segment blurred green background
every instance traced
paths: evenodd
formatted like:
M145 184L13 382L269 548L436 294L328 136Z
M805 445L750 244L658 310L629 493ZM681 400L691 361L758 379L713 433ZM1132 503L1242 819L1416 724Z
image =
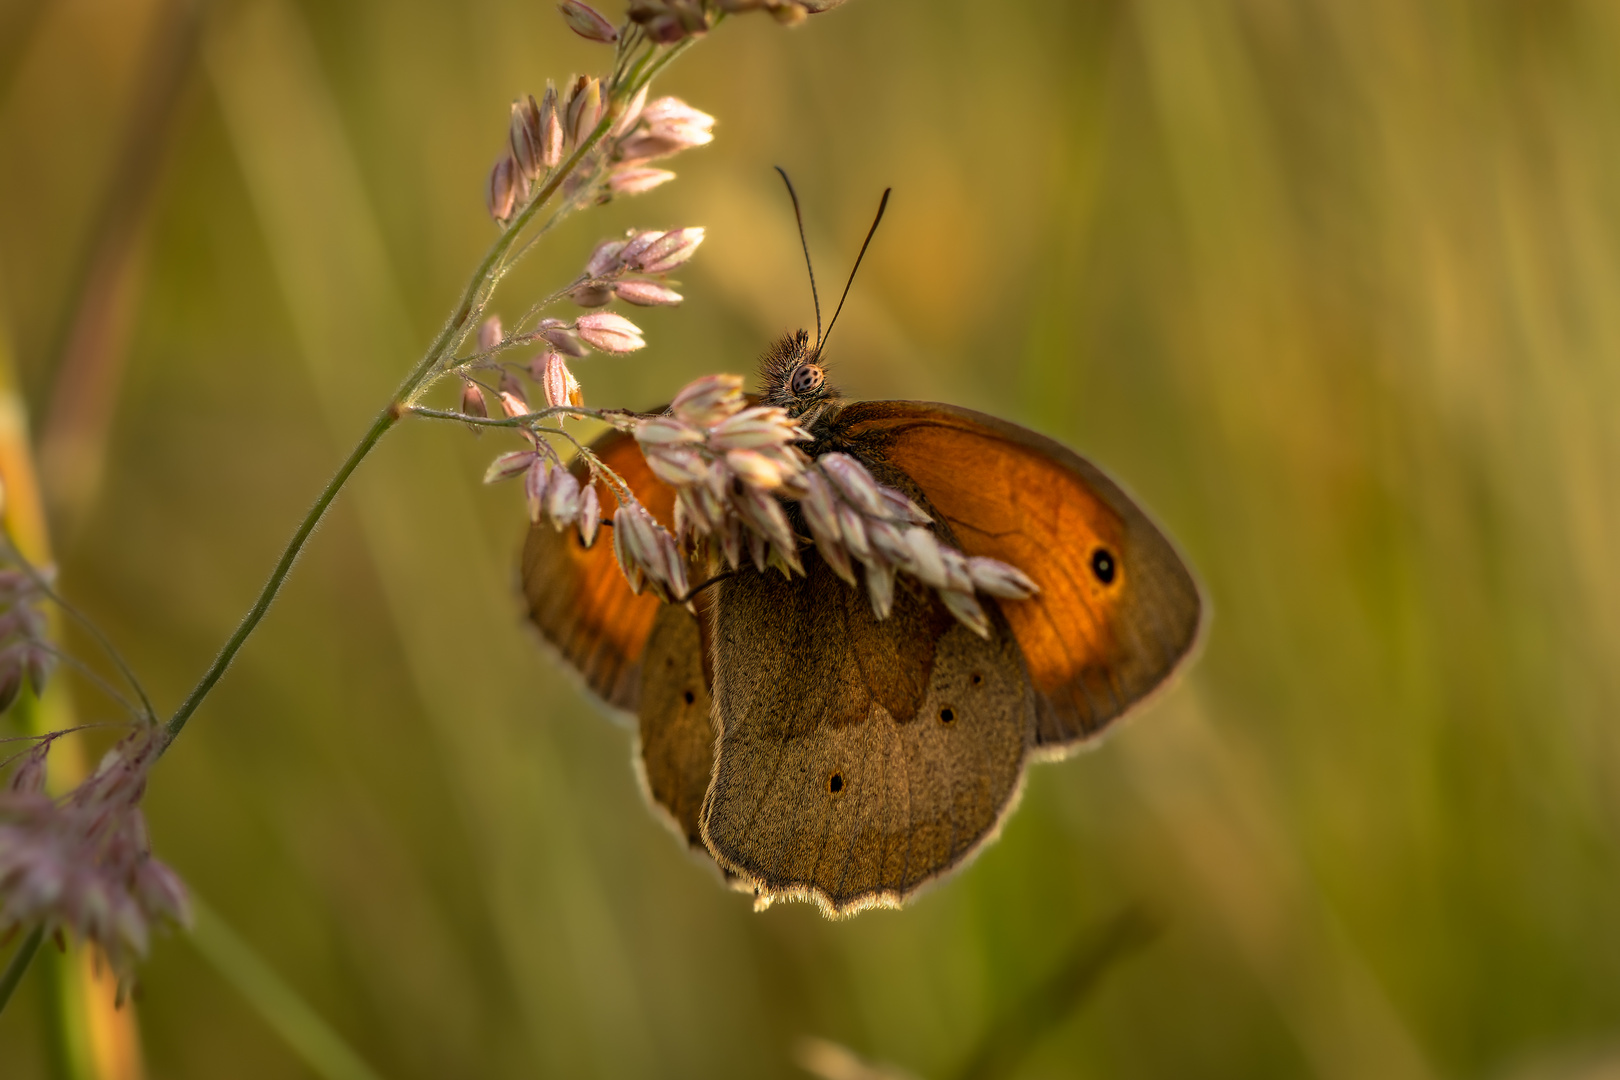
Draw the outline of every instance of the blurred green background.
M1215 609L1204 656L1180 683L1092 754L1037 769L998 845L908 909L833 924L805 905L755 912L689 857L643 806L628 761L629 739L546 657L522 622L514 579L524 517L516 491L477 483L503 438L413 423L385 441L317 535L269 620L154 776L148 802L155 849L381 1076L795 1077L794 1042L814 1034L930 1079L957 1075L1001 1017L1024 1012L1070 955L1131 909L1160 927L1007 1054L1002 1074L1023 1077L1592 1077L1620 1075L1620 13L1613 0L856 0L791 32L760 16L728 21L659 84L719 117L716 143L676 159L677 184L572 219L506 287L506 312L574 273L595 240L630 225L708 227L678 311L634 312L652 347L578 366L590 403L651 407L700 372L747 371L768 338L811 320L800 255L776 163L798 182L825 292L844 275L884 185L896 193L834 342L835 378L855 396L943 399L1003 415L1063 439L1120 477L1180 540ZM545 1L7 0L0 2L0 309L41 452L64 587L124 647L162 707L173 708L244 610L299 515L440 323L493 232L480 195L514 95L604 63L608 51L569 36ZM136 1007L149 1075L299 1078L308 1066L190 940L158 942ZM31 980L0 1020L0 1074L49 1075L44 992ZM81 687L84 718L113 715Z

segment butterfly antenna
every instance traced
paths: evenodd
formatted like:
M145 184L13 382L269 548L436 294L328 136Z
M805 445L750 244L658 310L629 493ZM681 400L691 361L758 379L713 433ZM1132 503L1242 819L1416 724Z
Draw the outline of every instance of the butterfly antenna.
M829 337L841 311L861 262L885 212L892 188L886 188L883 194L875 217L853 266L845 288L833 317L827 328L826 336ZM818 355L825 342L825 337L818 336Z
M780 174L786 186L793 204L803 252L805 257L816 317L818 350L822 337L821 317L811 258L807 243L800 205L796 192L787 173L781 166L775 166L776 171Z

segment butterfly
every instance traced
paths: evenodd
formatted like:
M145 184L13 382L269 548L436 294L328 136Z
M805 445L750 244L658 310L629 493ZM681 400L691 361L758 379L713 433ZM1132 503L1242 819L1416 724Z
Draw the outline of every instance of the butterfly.
M778 899L813 899L830 917L901 903L968 860L994 836L1018 797L1026 766L1085 746L1166 682L1191 654L1202 629L1204 605L1192 574L1168 538L1113 480L1067 447L1024 427L969 409L926 401L848 401L827 381L818 303L818 335L800 331L775 342L761 360L757 402L784 409L804 433L799 448L812 461L842 454L908 503L934 541L970 559L1018 568L1035 587L1026 599L981 598L977 627L956 616L939 593L909 575L897 578L886 612L807 534L805 508L783 498L799 569L743 562L675 604L630 588L609 543L586 547L576 533L536 523L527 536L521 569L529 611L542 636L604 702L637 718L636 765L649 801L684 841L764 906ZM656 474L632 435L612 430L589 448L665 529L676 529L676 491ZM574 461L575 479L590 482L583 460Z

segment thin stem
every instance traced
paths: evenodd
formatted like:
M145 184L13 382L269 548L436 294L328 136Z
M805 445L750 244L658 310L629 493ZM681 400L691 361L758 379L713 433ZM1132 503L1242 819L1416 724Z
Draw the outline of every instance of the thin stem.
M15 742L31 742L36 745L0 760L0 770L4 769L24 755L31 752L41 743L48 743L60 738L83 731L107 728L126 728L130 726L127 721L98 721L74 726L36 735L7 736L0 739L0 746Z
M9 536L5 534L4 541L15 561L40 591L87 632L118 670L121 676L140 699L141 709L131 708L121 694L112 695L132 711L152 720L156 720L156 711L142 685L120 652L94 621L54 590L46 578L24 558ZM67 659L67 654L51 649L59 655Z
M593 473L600 475L615 489L615 496L622 502L633 498L633 493L624 480L583 443L565 429L540 426L536 421L559 415L574 416L595 419L612 424L614 419L635 415L624 410L601 411L567 406L560 406L534 413L505 418L482 418L456 412L413 406L410 410L411 414L430 419L449 421L479 426L514 429L559 436L571 443L592 468Z
M556 193L562 183L595 147L608 129L609 121L605 118L563 165L559 167L531 202L512 221L492 245L470 279L456 308L422 360L404 381L395 396L395 404L409 405L435 367L462 337L482 309L486 287L497 272L504 256L542 206Z
M622 505L637 502L634 492L619 474L605 463L587 446L581 443L567 432L563 433L573 444L592 470L594 476L601 476L614 491L615 497Z
M615 61L613 76L614 86L621 83L628 63L642 43L643 33L639 24L632 22L626 29L621 38L619 54Z
M290 540L252 607L206 671L168 722L167 731L170 740L177 736L191 716L223 674L270 607L306 542L349 477L387 431L397 422L402 412L392 403L379 415L354 449L326 485ZM413 374L413 381L424 375L434 357L432 351ZM440 335L440 343L447 341L450 327Z
M580 288L611 284L617 277L622 276L624 270L620 269L605 277L588 277L583 274L565 288L534 302L514 324L520 330L547 308L561 300L575 290ZM524 339L530 341L540 336L540 331L525 332Z
M143 720L154 720L155 716L127 698L110 681L103 677L81 659L47 642L40 642L40 646L85 678L128 713Z
M645 71L639 71L635 73L630 89L631 96L640 90L641 86L649 84L666 66L694 45L698 39L694 37L687 37L666 52L656 57ZM725 18L725 12L718 13L710 29L718 27Z
M15 953L3 974L0 974L0 1011L3 1011L16 987L20 982L39 947L43 939L44 933L43 927L36 927L24 940Z
M505 277L554 226L571 213L586 208L590 203L594 188L606 171L603 167L607 163L605 158L595 163L592 181L579 184L572 196L561 204L545 222L532 232L520 247L514 252L498 271L496 282ZM546 303L554 302L558 297L550 298Z
M444 359L459 345L488 300L490 291L501 274L506 256L527 225L604 138L617 118L609 111L491 246L470 278L456 307L426 352L319 495L289 541L250 610L166 725L171 742L222 676L269 609L307 541L347 480L380 440L407 411L417 411L414 401L440 371ZM690 46L693 39L687 39L659 56L643 71L637 70L632 94Z
M450 367L458 371L465 368L493 366L487 363L503 352L542 339L539 329L529 331L522 329L542 311L559 302L572 291L583 286L611 283L614 278L589 278L582 275L566 287L534 302L513 325L515 330L491 349L457 357L451 363ZM543 234L556 220L556 215L525 242L524 250ZM621 270L614 277L623 275ZM521 250L514 260L521 256Z
M609 424L632 414L622 410L597 410L573 406L559 406L511 417L479 417L454 411L434 409L422 406L411 406L408 411L413 415L428 419L448 421L486 427L509 428L527 428L540 421L561 416L571 416L602 421Z
M559 415L574 416L595 419L611 424L617 419L636 415L626 410L594 410L569 406L560 406L516 417L502 418L474 417L461 413L415 406L410 409L411 414L427 418L490 427L517 429L562 437L574 446L596 475L607 481L620 503L634 500L634 494L621 476L604 462L586 445L565 429L540 426L537 420Z
M455 358L450 365L452 369L475 368L487 368L497 366L491 362L503 352L531 343L539 338L539 334L535 332L508 335L492 348Z

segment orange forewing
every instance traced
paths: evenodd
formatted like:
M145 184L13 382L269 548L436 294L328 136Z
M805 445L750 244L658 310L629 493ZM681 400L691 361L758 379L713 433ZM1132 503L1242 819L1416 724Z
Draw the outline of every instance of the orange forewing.
M523 557L523 583L531 615L540 632L584 678L592 690L610 704L632 712L638 708L641 688L640 663L661 602L649 593L633 594L614 558L611 529L604 527L590 550L583 547L574 529L557 532L544 520L530 527ZM651 472L633 437L614 430L595 441L591 450L626 481L644 507L666 528L672 525L674 492ZM583 462L576 459L571 469L583 485L590 478Z
M887 401L855 403L843 409L836 422L843 436L863 453L889 462L910 476L950 527L965 553L999 559L1023 570L1041 587L1039 597L1000 605L1021 648L1039 699L1037 745L1057 750L1095 734L1158 686L1190 651L1200 630L1201 606L1197 585L1169 542L1135 504L1098 469L1058 443L1013 424L969 410L934 403ZM1105 583L1091 565L1099 549L1115 560L1111 580Z

